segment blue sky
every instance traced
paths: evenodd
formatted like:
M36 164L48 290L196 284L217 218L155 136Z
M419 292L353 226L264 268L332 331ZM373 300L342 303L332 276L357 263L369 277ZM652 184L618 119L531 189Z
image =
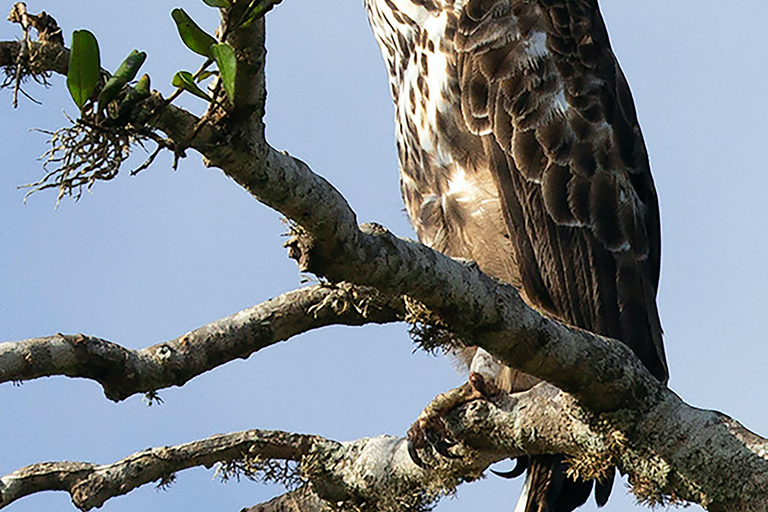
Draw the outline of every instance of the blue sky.
M659 299L673 389L692 405L725 411L759 433L768 433L768 411L761 397L768 384L763 324L768 314L768 213L764 206L768 183L766 99L768 5L763 1L722 2L694 0L602 1L601 5L614 48L631 85L647 144L661 204L663 236L662 278ZM56 211L54 192L33 195L25 205L16 186L39 179L43 170L36 159L45 149L45 137L28 128L54 129L65 124L62 108L72 115L77 111L66 95L63 77L52 77L52 88L26 87L44 106L24 100L14 112L9 91L0 91L0 341L84 331L137 349L172 337L301 285L301 277L283 249L281 217L258 203L216 169L205 169L193 152L173 172L168 154L134 179L125 172L110 183L98 184L76 204L65 199ZM271 428L318 434L339 440L384 434L402 434L433 396L464 381L445 359L414 351L404 326L331 328L305 335L197 378L182 388L162 391L163 405L148 407L137 396L117 405L106 400L96 383L59 377L0 387L0 432L5 440L0 451L0 474L40 460L79 460L107 463L149 446L176 444L218 433L254 428ZM286 0L268 16L268 138L273 145L301 158L343 192L362 222L378 221L400 236L413 237L399 197L390 99L383 64L368 27L361 0ZM114 69L133 47L148 51L146 66L155 87L169 94L171 77L177 69L195 70L200 60L184 49L174 30L169 11L180 4L212 32L218 16L200 1L70 2L53 1L27 3L31 12L46 10L58 20L69 40L74 29L90 28L99 38L104 66ZM148 487L105 503L104 511L238 510L277 495L281 490L248 482L221 484L209 470L184 471L168 492ZM512 510L520 484L491 478L459 489L457 498L443 501L437 511ZM74 510L65 493L46 493L12 504L12 511ZM632 510L633 500L618 483L607 511ZM0 23L0 40L17 38L17 28ZM196 99L183 99L182 104L200 113L205 106Z

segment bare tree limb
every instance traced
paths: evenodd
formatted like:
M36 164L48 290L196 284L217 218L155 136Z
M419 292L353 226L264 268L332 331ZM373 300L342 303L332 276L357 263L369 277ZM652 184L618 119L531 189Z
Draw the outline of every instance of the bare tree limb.
M525 393L508 397L499 397L497 402L476 401L455 411L450 418L451 435L466 442L455 449L463 456L458 459L431 458L432 469L425 471L414 464L409 457L405 439L385 436L341 443L314 436L255 430L217 436L183 445L144 450L108 465L68 462L35 464L0 478L0 509L23 496L48 490L64 490L70 494L75 505L83 511L100 506L109 498L123 494L149 482L169 483L175 472L196 466L210 467L216 463L222 463L220 471L240 470L248 477L270 479L268 462L276 460L300 462L296 475L323 499L348 511L364 506L369 510L419 510L463 481L477 479L492 462L528 453L546 453L553 449L577 452L589 446L592 454L607 450L603 435L573 415L567 416L571 399L546 383ZM544 416L535 412L549 403ZM551 422L565 414L566 421ZM531 433L546 426L539 434Z
M216 462L231 461L247 457L254 460L260 457L267 460L276 459L298 461L317 445L327 445L333 443L316 436L310 436L274 431L251 430L232 434L214 436L207 439L171 447L152 448L138 452L112 464L100 465L85 463L64 462L44 463L32 465L0 478L0 509L22 497L48 490L65 490L71 495L73 503L82 511L102 506L107 499L127 493L144 484L157 481L163 484L170 483L175 472L197 466L212 467Z
M170 386L181 386L194 377L237 358L247 359L254 352L307 331L330 325L358 325L393 322L403 317L402 301L385 298L374 289L341 284L337 285L318 285L283 294L258 305L201 327L172 340L139 350L132 350L99 338L83 335L57 335L14 342L0 343L0 382L28 380L45 376L61 375L91 379L100 382L108 399L120 401L136 393L151 393Z

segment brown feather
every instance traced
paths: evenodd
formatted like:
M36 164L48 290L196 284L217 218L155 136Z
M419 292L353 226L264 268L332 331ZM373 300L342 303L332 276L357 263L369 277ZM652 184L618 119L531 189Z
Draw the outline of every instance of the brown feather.
M542 192L544 203L548 213L557 223L566 225L575 223L576 220L569 206L568 199L568 183L571 178L571 174L567 168L561 165L554 163L549 163L543 175L542 182Z

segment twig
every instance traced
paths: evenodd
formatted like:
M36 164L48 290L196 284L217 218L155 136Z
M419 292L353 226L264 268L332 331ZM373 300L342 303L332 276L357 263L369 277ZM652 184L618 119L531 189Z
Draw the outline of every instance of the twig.
M137 168L131 171L129 175L134 176L146 169L151 165L159 154L164 149L168 149L175 153L176 144L171 140L161 136L151 130L147 130L142 134L144 135L156 144L156 148L144 162ZM144 147L140 140L137 140L138 144Z

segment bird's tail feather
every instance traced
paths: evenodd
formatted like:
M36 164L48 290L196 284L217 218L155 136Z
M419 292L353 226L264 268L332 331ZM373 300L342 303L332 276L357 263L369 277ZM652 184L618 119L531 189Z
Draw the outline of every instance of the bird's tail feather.
M526 512L527 503L530 490L530 476L531 474L529 470L526 475L525 481L520 495L516 505L513 512Z
M530 456L528 470L522 493L513 512L570 512L579 506L585 503L591 492L593 485L592 481L586 482L576 481L566 476L566 466L559 455Z
M612 467L604 479L595 482L595 500L598 507L602 507L606 504L611 493L612 488L615 475L615 468Z

